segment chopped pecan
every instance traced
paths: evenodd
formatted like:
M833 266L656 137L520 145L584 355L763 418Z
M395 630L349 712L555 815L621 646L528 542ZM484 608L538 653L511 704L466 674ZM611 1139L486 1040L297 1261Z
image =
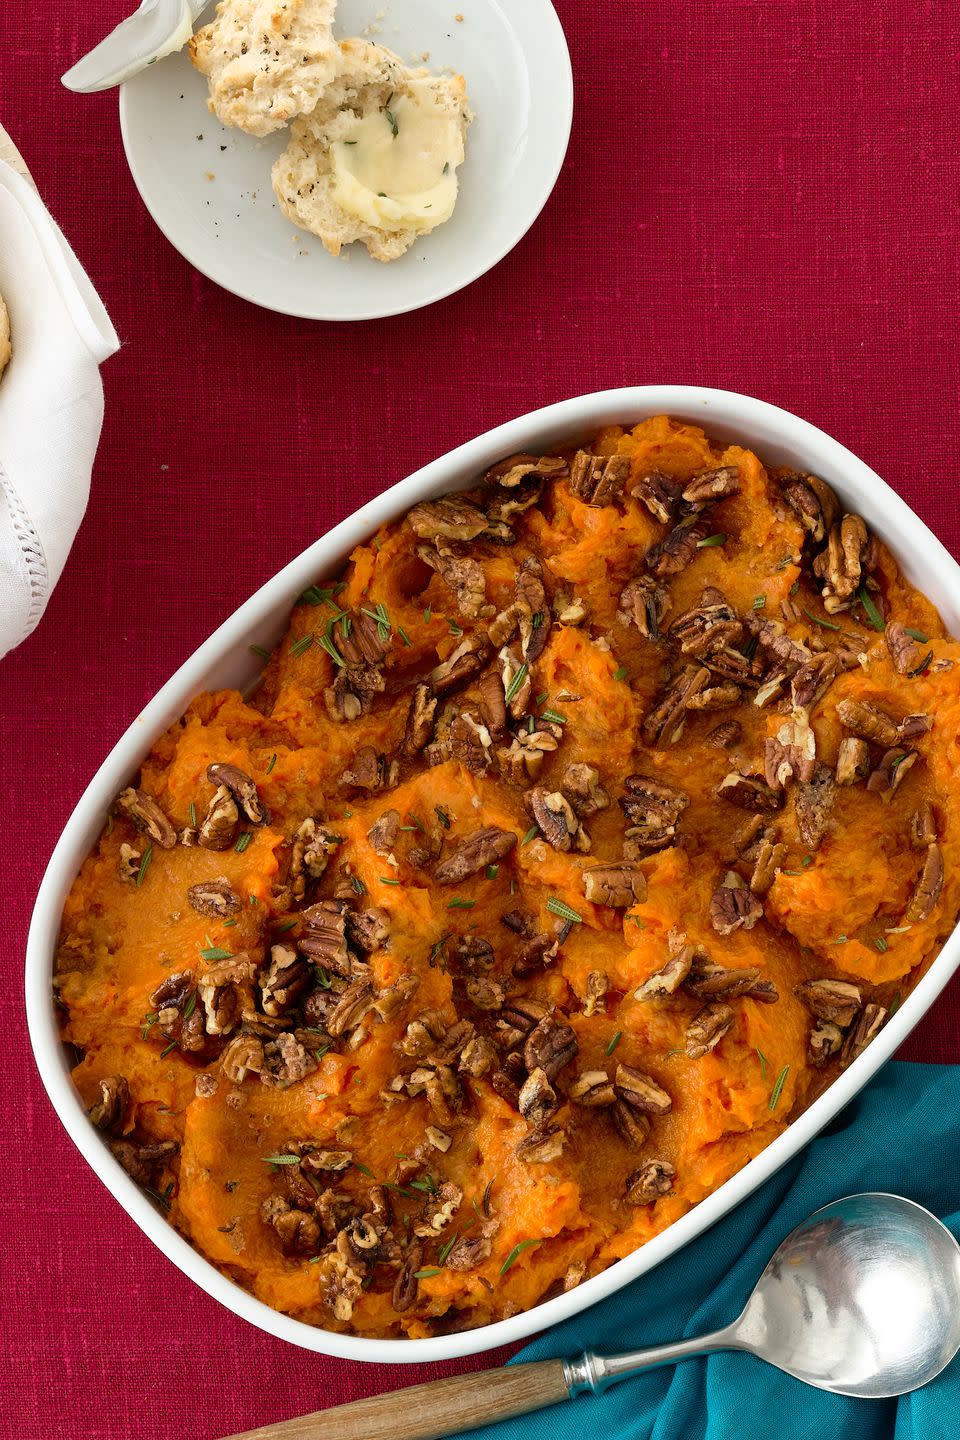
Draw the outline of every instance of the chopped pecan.
M836 782L832 771L825 765L817 764L811 780L797 785L794 799L795 811L801 836L811 851L817 851L826 834L836 797Z
M226 1035L238 1027L243 1008L253 1009L253 982L256 969L247 955L243 953L215 962L199 976L198 994L204 1010L206 1032L211 1035Z
M344 914L346 933L352 945L364 954L372 954L383 946L390 932L390 919L386 911L378 907L371 907L363 911L347 909Z
M225 786L220 786L212 797L198 833L198 843L201 847L220 851L228 849L233 845L239 820L239 810L230 790Z
M383 813L367 831L367 839L373 849L378 855L385 856L391 853L396 842L400 823L400 813L395 809L389 809Z
M625 455L596 456L582 450L577 451L570 464L570 487L573 494L590 506L599 507L613 503L622 498L626 482L629 477L630 465L629 457Z
M774 661L784 677L795 672L812 661L812 653L803 642L793 639L787 632L785 625L780 621L766 617L760 612L750 610L745 614L744 621L747 628L755 638L759 649Z
M263 1010L266 1015L274 1017L282 1015L298 1002L299 998L312 982L312 972L310 966L295 951L280 944L274 944L271 949L270 963L260 980Z
M480 707L483 719L491 735L496 739L504 735L507 725L507 716L502 679L496 671L488 671L479 681Z
M324 900L301 912L304 929L296 944L299 951L328 972L346 978L352 973L352 962L346 944L346 905L344 901Z
M764 835L759 842L752 876L750 882L750 888L755 895L763 896L769 891L786 858L787 847Z
M464 989L468 999L476 1008L486 1011L496 1011L501 1009L505 996L504 986L500 983L481 976L469 976L465 982Z
M823 696L839 672L840 667L837 658L832 652L824 651L800 665L791 678L791 697L794 708L810 711Z
M546 1164L558 1159L564 1149L565 1133L560 1127L545 1125L534 1129L516 1146L516 1153L519 1159L526 1163Z
M201 914L218 918L235 913L242 908L242 902L226 877L222 876L190 886L186 895L192 908Z
M160 1012L168 1008L179 1010L183 1008L186 1001L195 989L195 978L192 971L172 973L162 981L151 994L151 1005Z
M256 784L248 774L231 764L215 762L207 766L207 778L215 787L226 787L247 819L254 824L263 824L267 818L267 813L259 797Z
M439 573L443 581L454 592L460 612L470 619L478 615L486 599L485 581L482 568L475 558L455 552L446 542L438 541L432 546L418 545L415 553L433 569Z
M518 1109L530 1126L535 1128L544 1124L557 1108L557 1096L544 1071L538 1067L532 1070L520 1089L518 1099Z
M698 1058L713 1050L733 1024L735 1016L731 1007L723 1002L706 1004L694 1017L685 1030L686 1053L691 1058Z
M484 1075L496 1061L497 1057L496 1051L491 1041L485 1036L474 1036L464 1047L461 1053L458 1066L459 1070L475 1078Z
M298 1082L317 1069L317 1062L293 1034L284 1032L264 1045L264 1067L260 1073L260 1083L278 1088L286 1088Z
M676 1173L675 1167L665 1160L653 1159L629 1175L626 1182L624 1200L631 1205L643 1205L650 1204L671 1192Z
M445 1264L447 1268L460 1272L476 1268L490 1257L491 1249L491 1240L484 1235L464 1236L458 1240L448 1254Z
M392 788L397 782L397 762L388 763L385 756L377 753L373 746L363 746L355 753L351 767L342 772L341 781L342 785L374 791L384 788Z
M551 1083L555 1080L561 1069L575 1057L579 1048L576 1036L571 1027L553 1014L547 1014L528 1034L524 1047L523 1058L528 1072L540 1067Z
M618 1097L635 1110L660 1115L668 1113L672 1107L672 1100L669 1094L648 1075L628 1065L618 1064L616 1069L614 1088Z
M602 1070L583 1071L570 1086L568 1092L570 1099L588 1108L602 1107L613 1104L617 1097L614 1087L606 1071Z
M645 556L645 563L648 570L655 578L661 579L677 574L684 569L696 558L700 543L709 533L710 525L708 520L701 518L691 523L683 522L675 527L659 542L648 549Z
M848 736L841 740L838 748L835 779L838 785L850 785L867 776L870 770L870 752L866 741L858 737Z
M275 1230L284 1254L315 1254L321 1243L321 1232L319 1224L313 1215L301 1210L288 1207L281 1211L269 1208L265 1214L262 1206L263 1217ZM264 1206L269 1206L269 1202L264 1202Z
M678 819L689 803L689 797L681 791L639 774L627 776L625 782L626 792L618 801L629 823L628 835L635 849L642 851L659 850L676 842Z
M141 790L130 787L121 792L116 801L117 808L141 831L146 834L150 841L164 849L174 848L177 841L177 832L157 803Z
M408 512L407 519L415 533L420 539L433 540L441 539L467 542L479 536L487 524L487 517L479 507L458 494L450 494L433 501L419 503Z
M641 575L629 581L621 592L617 614L618 621L625 626L634 625L644 638L654 641L660 639L660 626L670 606L669 596L664 588L650 575Z
M777 477L783 496L815 543L822 542L833 525L839 512L839 507L833 491L824 481L812 475L786 471Z
M458 846L447 858L438 864L434 872L434 880L441 885L456 883L477 873L488 865L501 862L517 845L517 834L492 826L487 826L475 832Z
M710 670L703 666L687 665L671 681L666 691L644 718L641 729L642 737L647 745L656 748L676 743L682 732L689 704L710 682Z
M521 719L526 713L530 700L532 689L532 681L529 669L517 651L509 647L504 647L499 650L498 661L501 679L505 694L511 697L506 703L510 714L514 719Z
M373 1006L374 1000L371 984L367 981L359 980L349 985L339 997L336 1004L326 1019L326 1028L329 1034L335 1037L342 1035L356 1027Z
M599 782L599 771L594 767L583 762L567 765L561 783L562 790L577 816L581 819L588 818L609 806L610 798L607 792Z
M937 906L942 890L944 879L944 869L942 853L938 844L932 842L928 847L923 869L905 913L905 921L910 924L919 923L927 919Z
M750 994L760 979L760 971L756 968L727 968L696 955L684 985L685 989L699 998L710 1001L720 998L727 1000Z
M359 665L351 667L339 667L331 686L324 687L323 696L324 704L330 719L337 723L354 721L372 710L376 696L385 690L386 683L380 669L372 666Z
M500 760L503 771L515 784L522 785L539 778L546 755L557 750L559 742L554 731L561 728L557 726L547 726L532 732L522 729L514 736L508 749L499 751Z
M335 1318L344 1325L352 1319L354 1307L361 1294L364 1277L364 1270L358 1267L358 1262L350 1260L335 1249L324 1255L316 1268L321 1303L331 1310Z
M391 1298L392 1306L395 1312L402 1313L409 1309L416 1301L418 1290L418 1281L415 1274L422 1267L423 1249L419 1244L414 1244L407 1251L405 1261L394 1285Z
M671 625L668 632L671 639L678 643L683 654L706 663L708 658L727 647L735 647L744 640L744 627L736 612L719 591L711 587L703 591L697 606L681 614Z
M457 964L462 973L473 975L486 973L493 965L495 958L493 947L489 941L474 935L465 935L457 938L455 950Z
M858 1057L877 1034L887 1019L887 1010L878 1004L868 1003L860 1011L848 1031L840 1056L841 1063L845 1065L850 1063Z
M500 918L500 923L517 935L528 937L534 935L535 923L535 918L530 911L511 910L502 914Z
M821 1068L829 1059L840 1051L843 1041L843 1031L836 1023L820 1019L810 1032L807 1055L808 1062L816 1068Z
M524 482L532 475L555 479L565 474L568 468L567 462L561 457L547 455L537 456L522 451L499 461L484 474L483 482L487 487L497 486L507 490L522 487Z
M110 1143L110 1150L123 1168L138 1185L155 1189L154 1183L158 1170L180 1149L177 1141L166 1141L150 1143L137 1143L132 1141L118 1140Z
M100 1098L88 1111L88 1116L92 1124L99 1130L107 1132L114 1131L120 1127L126 1117L130 1101L130 1091L128 1082L122 1074L102 1077L99 1082Z
M911 818L910 833L912 848L922 850L937 840L938 834L936 817L932 806L929 801L924 801Z
M845 514L840 522L832 525L825 548L813 560L813 571L823 582L824 608L830 613L847 608L850 598L860 585L863 573L872 566L875 549L864 521L859 515Z
M443 1153L449 1151L453 1143L452 1136L434 1126L427 1126L425 1132L426 1137L431 1146Z
M642 502L653 517L664 524L670 524L675 519L684 483L676 478L657 471L653 471L640 478L629 493Z
M918 758L917 752L905 751L898 748L885 751L879 764L870 775L867 782L868 791L880 794L885 803L889 800Z
M542 654L549 636L551 617L544 587L540 562L531 556L523 561L515 579L515 591L520 608L519 625L522 659L529 664L533 663Z
M740 490L739 466L733 465L697 471L686 484L682 492L682 498L689 506L698 508L738 494Z
M608 976L604 971L590 971L587 976L586 989L582 1013L588 1018L598 1013L603 1013L604 1007L604 999L610 988Z
M763 915L763 905L761 899L747 887L737 873L731 870L725 877L723 882L713 893L710 904L710 919L714 930L723 937L740 928L751 930Z
M812 779L816 764L816 738L804 711L796 711L793 717L780 726L775 737L768 737L765 743L764 765L766 782L772 788L784 788L793 777L805 783Z
M578 596L571 597L568 592L558 594L554 601L556 619L560 625L571 627L580 625L586 618L587 613L586 606Z
M129 883L135 882L141 866L142 854L129 844L121 843L119 850L117 872L120 880Z
M804 981L795 988L795 993L808 1010L819 1020L830 1022L844 1028L850 1025L862 1002L861 992L858 986L849 982L827 978Z
M463 637L447 659L431 671L430 684L435 695L442 696L464 684L481 671L492 653L492 648L484 635L476 633Z
M519 955L513 966L513 973L520 979L542 970L557 956L559 949L559 936L540 932L531 937L521 948Z
M650 1133L651 1123L647 1114L634 1108L618 1097L614 1102L610 1112L616 1129L625 1143L635 1149L641 1149Z
M696 952L693 946L683 945L664 965L650 975L634 993L634 998L639 1001L644 1001L664 999L675 993L683 984L690 972Z
M739 721L733 720L720 723L708 732L704 742L713 748L728 750L737 744L742 739L743 729Z
M561 792L555 791L551 792L539 787L533 787L525 797L528 807L544 838L551 847L564 853L574 848L581 850L589 848L589 843L583 844L584 832L570 804Z
M924 714L909 714L900 721L898 727L898 737L901 742L914 741L930 731L933 723L931 716Z
M437 700L429 684L421 682L415 686L406 718L404 735L401 745L401 753L408 758L412 758L421 752L428 742L431 736Z
M320 879L325 872L329 859L341 842L340 837L323 830L316 818L309 817L300 824L294 836L289 876L292 900L301 901L305 897L308 881Z
M894 667L899 674L908 675L917 669L921 662L921 653L914 639L905 626L899 622L891 622L886 625L884 636Z
M419 976L414 974L403 975L393 984L381 990L376 994L372 1008L383 1022L392 1021L416 994L420 983Z
M595 904L611 908L626 908L644 900L647 892L646 878L638 866L626 863L590 867L582 872L585 899Z
M716 792L718 797L742 809L757 813L771 813L777 810L783 802L780 794L757 778L734 771L728 774L721 783Z
M264 1070L264 1053L262 1040L257 1036L246 1034L240 1034L230 1041L222 1053L220 1062L223 1073L232 1084L242 1085L248 1071L258 1075Z

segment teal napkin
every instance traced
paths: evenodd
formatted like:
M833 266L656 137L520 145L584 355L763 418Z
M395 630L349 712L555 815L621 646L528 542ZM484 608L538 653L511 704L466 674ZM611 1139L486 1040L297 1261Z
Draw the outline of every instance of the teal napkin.
M790 1230L818 1207L851 1192L874 1190L897 1192L926 1206L960 1236L960 1067L890 1063L816 1140L731 1214L662 1265L613 1296L539 1337L510 1362L574 1356L585 1348L613 1351L648 1346L715 1330L737 1316L771 1254ZM899 1400L862 1401L819 1392L746 1355L729 1352L685 1362L626 1381L599 1396L588 1395L499 1426L470 1433L474 1440L575 1440L597 1436L609 1440L897 1440L957 1440L960 1435L960 1357L925 1388Z

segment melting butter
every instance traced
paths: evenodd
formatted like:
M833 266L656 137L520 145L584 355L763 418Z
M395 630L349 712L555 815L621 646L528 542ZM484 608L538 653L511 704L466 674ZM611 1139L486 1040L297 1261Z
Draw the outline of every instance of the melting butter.
M431 87L423 85L369 115L357 117L348 135L331 146L334 177L333 194L341 208L372 226L391 231L410 229L426 232L450 218L459 192L456 169L463 159L463 128L460 114L437 107Z

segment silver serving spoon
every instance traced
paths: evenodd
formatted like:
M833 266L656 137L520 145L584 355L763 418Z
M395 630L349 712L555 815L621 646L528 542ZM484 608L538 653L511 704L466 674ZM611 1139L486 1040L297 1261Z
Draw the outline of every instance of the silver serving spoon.
M701 1337L620 1355L603 1356L588 1352L574 1360L542 1361L428 1383L232 1436L229 1440L434 1440L530 1412L586 1392L600 1393L612 1384L653 1368L719 1350L743 1350L818 1388L854 1397L880 1398L909 1393L934 1379L960 1350L960 1247L946 1228L926 1209L902 1197L879 1192L848 1196L818 1210L784 1240L764 1270L741 1315L727 1327Z

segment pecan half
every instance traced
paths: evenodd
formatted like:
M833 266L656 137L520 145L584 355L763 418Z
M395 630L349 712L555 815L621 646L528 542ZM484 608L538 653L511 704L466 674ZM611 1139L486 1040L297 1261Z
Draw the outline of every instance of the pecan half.
M334 900L324 900L300 912L304 928L297 942L297 949L329 973L346 978L351 974L352 962L346 943L346 902Z
M651 1124L649 1117L646 1113L635 1109L618 1096L614 1102L610 1112L614 1124L622 1140L628 1145L637 1150L642 1148L650 1132Z
M706 663L708 658L727 647L734 647L742 643L745 634L744 627L736 612L719 590L711 587L702 592L698 605L680 615L671 625L668 632L671 639L678 644L683 654Z
M626 908L646 899L647 890L646 878L637 865L622 863L614 865L590 867L583 871L584 894L587 900L598 905L611 908Z
M219 851L229 849L233 845L239 820L239 809L228 787L221 785L211 799L198 833L198 844L202 847Z
M284 1205L282 1210L270 1204L268 1199L261 1208L261 1217L275 1229L284 1255L315 1254L321 1245L321 1229L315 1217L307 1212Z
M608 807L610 803L610 797L599 781L599 771L594 767L583 762L567 765L561 783L562 790L578 818L585 819Z
M430 681L434 694L442 696L464 684L481 671L492 653L492 648L485 636L478 633L464 637L446 660L439 665L431 672Z
M676 526L659 542L648 548L645 557L645 563L648 570L655 578L662 579L679 573L689 565L697 556L700 542L710 533L709 521L701 518L692 523L682 523Z
M745 776L735 771L729 773L721 783L716 792L717 796L741 809L760 814L773 812L780 808L783 797L775 790L756 777Z
M843 1042L843 1032L837 1024L831 1021L821 1020L812 1029L809 1035L807 1057L809 1063L816 1068L821 1068L835 1055L839 1053Z
M739 743L743 734L743 727L739 721L731 720L719 724L709 731L705 738L705 743L713 748L725 750L729 750Z
M400 749L402 754L411 759L422 751L431 737L437 700L429 684L421 682L415 686L406 718L404 734Z
M669 1193L672 1189L676 1173L675 1167L665 1160L654 1159L630 1174L626 1182L624 1199L628 1204L636 1206L650 1204Z
M319 880L325 872L330 857L342 842L340 837L323 830L318 820L309 816L300 825L294 835L289 875L292 899L297 902L304 900L309 880Z
M459 1058L458 1069L462 1072L476 1078L483 1075L496 1063L497 1053L491 1041L485 1036L474 1036L463 1048Z
M461 613L468 618L476 618L486 600L485 580L483 570L478 561L471 557L457 553L446 542L438 541L432 546L418 545L415 552L426 564L439 573L443 581L454 594Z
M130 1101L130 1091L128 1082L124 1076L119 1074L104 1077L99 1081L100 1099L88 1110L88 1118L97 1129L106 1132L113 1131L120 1127L126 1116Z
M766 782L772 788L783 788L795 777L802 782L809 782L813 777L816 764L816 738L804 711L797 711L791 719L784 722L779 728L775 737L768 737L765 743L764 765Z
M701 999L710 1000L721 998L727 1000L750 994L760 979L760 971L756 968L728 968L710 962L698 955L694 960L684 985L686 990Z
M510 715L515 719L522 719L528 708L532 691L532 680L529 668L522 659L518 651L509 647L504 647L499 651L498 658L499 669L505 696L510 693L511 699L506 702Z
M423 1249L419 1244L414 1244L408 1249L404 1263L394 1285L391 1297L392 1306L395 1312L403 1313L414 1305L417 1298L419 1283L415 1274L422 1267Z
M216 762L209 765L206 772L208 780L217 787L226 787L247 819L254 824L263 824L268 817L259 797L256 784L250 776L234 765Z
M687 1027L685 1033L686 1054L691 1058L699 1058L713 1049L730 1029L736 1017L730 1005L720 1002L705 1005L694 1017Z
M881 709L871 704L850 699L842 699L836 706L837 717L844 726L863 739L887 747L895 745L900 737L899 725L891 716Z
M501 1009L505 998L505 990L502 984L482 976L469 976L463 985L467 998L476 1008L486 1011L497 1011Z
M894 748L885 752L880 761L867 780L867 791L880 794L883 801L888 802L918 758L917 753Z
M546 1164L558 1159L562 1152L565 1140L565 1133L560 1127L545 1125L535 1129L516 1146L516 1153L519 1159L525 1163Z
M886 625L884 637L894 667L899 674L908 675L921 664L921 653L916 642L901 622L891 622Z
M579 1047L575 1033L569 1025L551 1014L544 1017L528 1034L524 1047L523 1058L528 1072L541 1067L550 1083L554 1081L562 1068L577 1055Z
M531 1127L535 1128L544 1125L557 1108L557 1096L543 1069L537 1067L531 1071L519 1092L518 1105L520 1112Z
M745 885L742 879L733 871L729 871L721 884L713 893L710 904L710 917L713 928L720 936L726 936L740 928L751 930L763 915L763 907L761 899Z
M354 608L339 616L334 623L332 638L348 669L371 667L375 669L381 665L386 655L389 642L389 626L386 621L378 620L373 614L362 608Z
M763 896L769 891L775 878L782 868L787 854L787 847L764 835L760 838L755 859L753 872L750 882L750 888L756 895Z
M378 754L372 746L362 746L355 754L351 765L341 773L341 781L342 785L373 791L394 786L398 779L396 762L389 764L384 755Z
M367 831L367 839L373 849L378 855L385 856L392 852L398 836L400 820L400 813L395 809L389 809L383 813Z
M507 716L504 687L500 675L494 671L490 671L483 675L479 683L480 708L483 719L491 735L496 739L504 735L507 725Z
M281 1016L293 1006L312 982L313 976L310 966L295 951L280 944L271 946L271 958L268 966L261 976L260 983L263 1010L266 1015L274 1017Z
M919 923L927 919L937 906L942 890L944 879L944 869L942 853L938 844L932 843L928 846L924 866L904 916L907 923Z
M937 840L938 836L937 822L934 810L930 802L924 801L911 818L910 832L911 844L915 849L922 850Z
M682 732L689 704L710 682L710 670L703 666L689 665L673 678L666 691L644 718L641 728L642 737L647 745L656 748L676 743Z
M444 885L456 883L477 873L488 865L497 863L505 858L517 845L516 833L491 826L487 826L475 832L458 846L448 857L437 865L434 872L434 878L437 883Z
M850 1063L858 1057L879 1032L887 1018L887 1010L878 1004L868 1003L861 1009L847 1034L840 1056L841 1063L845 1065Z
M373 1006L374 1000L371 984L364 980L358 980L349 985L339 997L336 1004L326 1018L326 1029L330 1035L336 1037L342 1035L356 1027Z
M618 1097L635 1110L660 1115L668 1113L672 1108L672 1100L669 1094L648 1075L628 1065L618 1064L616 1069L614 1088Z
M863 519L859 515L845 514L840 522L831 526L826 547L813 561L813 571L823 582L822 590L825 610L831 614L848 607L849 600L860 584L863 573L871 567L874 559L875 548Z
M641 478L633 487L630 493L642 502L653 517L664 524L670 524L675 519L684 482L676 478L654 470Z
M858 986L849 982L827 978L804 981L795 988L795 993L808 1010L819 1020L829 1022L844 1028L850 1025L862 1002L861 992Z
M642 575L630 580L621 592L617 614L618 621L625 626L635 625L641 636L654 642L660 638L660 626L671 604L666 590L649 575Z
M834 523L839 512L839 506L833 491L824 481L812 475L786 471L776 477L784 498L814 542L821 543Z
M562 793L557 791L551 792L536 786L528 792L525 798L533 818L539 826L542 836L551 847L562 852L584 848L577 840L583 833L578 819L571 806Z
M573 494L590 506L598 507L610 504L622 498L626 482L629 477L630 465L629 457L625 455L596 456L584 451L577 451L570 464L570 487Z
M363 911L347 909L344 916L347 937L355 948L365 954L372 954L383 946L390 933L390 918L386 911L378 907L371 907Z
M201 914L218 918L236 913L242 908L242 902L226 877L222 876L190 886L186 895L192 908Z
M659 850L676 842L679 817L689 804L689 797L683 792L639 774L627 776L625 783L626 791L618 802L629 823L628 835L634 849L641 851Z
M122 1167L138 1185L154 1189L154 1181L158 1171L179 1149L179 1144L175 1141L144 1143L120 1140L112 1142L109 1148Z
M372 666L358 665L351 667L346 666L338 668L332 684L323 690L324 705L331 720L338 723L355 721L361 716L369 714L372 709L376 696L385 690L386 683L380 669Z
M840 668L838 658L831 652L825 651L800 665L791 678L791 697L794 708L810 711L823 696L838 674Z
M595 1014L604 1012L604 1000L610 988L609 979L606 973L602 971L589 971L587 978L582 1014L588 1018Z
M484 1235L477 1236L465 1236L458 1240L448 1254L445 1263L447 1268L460 1272L476 1268L490 1257L491 1249L491 1240Z
M121 792L116 801L117 808L141 831L146 834L149 840L163 849L173 848L177 841L177 832L167 817L157 804L144 791L130 787Z
M222 1053L220 1060L221 1069L228 1080L233 1084L239 1085L243 1083L248 1072L259 1074L264 1070L264 1052L262 1040L255 1035L241 1034L231 1040Z
M665 999L672 995L683 985L690 971L696 953L693 946L684 945L664 965L650 975L634 993L634 998L639 1001L645 1001Z
M686 484L682 492L682 499L691 506L698 508L738 494L740 490L739 467L734 465L702 470L695 473Z
M467 542L479 536L487 526L487 517L479 507L457 494L451 494L434 501L419 503L408 512L407 519L418 538L429 540L443 539Z
M866 741L858 737L846 736L840 742L838 749L835 778L838 785L850 785L867 776L870 770L870 752Z
M238 1027L243 1009L253 1009L253 984L255 968L248 955L242 953L215 962L200 975L198 981L198 995L204 1009L206 1034L217 1036L229 1034Z

